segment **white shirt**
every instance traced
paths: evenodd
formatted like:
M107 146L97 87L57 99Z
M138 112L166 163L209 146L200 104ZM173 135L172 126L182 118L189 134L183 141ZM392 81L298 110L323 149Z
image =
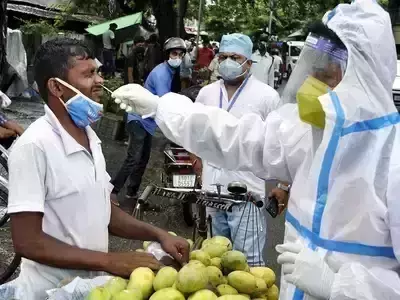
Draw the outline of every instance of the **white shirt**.
M208 68L211 72L212 72L210 77L210 81L213 82L217 81L219 76L220 76L219 71L219 65L218 56L216 56L211 62Z
M103 45L104 49L106 49L110 50L114 48L112 44L112 40L115 39L115 35L113 31L109 29L104 33L103 33L102 37L103 41Z
M67 133L51 110L45 105L45 115L34 122L17 141L13 147L9 159L9 202L8 213L29 212L43 212L43 231L49 235L67 244L86 249L104 252L108 252L108 228L111 213L110 196L112 186L109 182L110 178L106 171L106 166L101 147L101 142L90 126L86 129L92 155ZM44 299L45 290L55 288L61 280L79 275L86 277L99 274L99 272L93 272L57 269L37 263L23 258L20 276L17 281L25 292L36 296L28 298L33 300Z
M280 65L283 64L282 58L278 55L274 55L273 58L274 56L274 67L275 71L280 71Z
M258 115L264 120L270 112L278 108L280 104L280 99L279 95L274 89L251 76L236 100L229 112L236 117L239 118L248 113L254 113ZM216 190L214 184L218 183L224 186L222 190L226 192L228 184L234 181L239 181L246 184L249 191L255 192L263 196L265 193L265 186L264 181L250 172L230 171L232 170L222 169L217 166L210 164L206 161L203 161L203 171L202 175L203 187L208 190ZM231 101L235 98L237 91L229 101L223 80L219 80L201 89L195 103L201 103L205 105L219 107L220 90L222 89L223 96L222 99L222 108L226 110L229 106Z
M267 53L263 56L262 57L258 50L252 55L252 57L251 58L253 62L251 69L251 73L259 80L264 83L270 85L268 86L274 87L274 71L273 60L271 56Z

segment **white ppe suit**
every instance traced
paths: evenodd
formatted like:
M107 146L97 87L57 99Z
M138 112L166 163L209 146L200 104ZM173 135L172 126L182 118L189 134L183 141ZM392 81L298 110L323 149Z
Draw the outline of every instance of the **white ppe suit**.
M396 72L396 54L389 15L373 0L357 0L350 4L341 4L327 16L327 26L337 34L348 50L348 64L343 80L332 92L319 98L326 115L324 131L315 129L299 120L296 104L287 104L271 114L263 122L258 115L250 114L238 119L226 112L217 108L194 104L183 96L168 94L161 98L157 108L156 121L167 137L208 161L230 169L249 171L264 179L273 178L293 182L286 219L285 243L290 242L300 244L310 248L320 255L335 273L330 299L400 299L400 280L398 272L400 265L400 156L400 118L393 103L391 91ZM294 286L282 280L280 299L313 299Z

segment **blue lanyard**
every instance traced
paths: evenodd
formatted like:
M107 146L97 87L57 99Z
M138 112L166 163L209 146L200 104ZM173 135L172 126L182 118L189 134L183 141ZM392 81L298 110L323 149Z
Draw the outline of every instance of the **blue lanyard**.
M230 103L227 109L228 113L230 111L240 94L246 85L251 75L249 75L245 80L237 91L234 96L230 101ZM223 94L222 87L220 87L220 95L219 108L223 109L222 108L222 102Z

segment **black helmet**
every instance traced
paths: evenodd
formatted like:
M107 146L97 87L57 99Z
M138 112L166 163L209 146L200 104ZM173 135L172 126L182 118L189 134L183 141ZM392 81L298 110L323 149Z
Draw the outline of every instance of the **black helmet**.
M164 44L164 51L169 52L170 50L177 49L181 50L185 52L186 52L186 45L183 39L182 39L178 37L170 37Z

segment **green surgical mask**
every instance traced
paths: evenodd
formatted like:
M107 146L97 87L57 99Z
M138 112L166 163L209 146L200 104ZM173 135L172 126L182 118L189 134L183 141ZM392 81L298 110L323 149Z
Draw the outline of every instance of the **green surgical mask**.
M304 83L299 89L296 96L299 111L300 119L304 122L322 129L324 129L325 125L325 113L320 102L318 98L328 92L329 86L312 76L308 76Z

